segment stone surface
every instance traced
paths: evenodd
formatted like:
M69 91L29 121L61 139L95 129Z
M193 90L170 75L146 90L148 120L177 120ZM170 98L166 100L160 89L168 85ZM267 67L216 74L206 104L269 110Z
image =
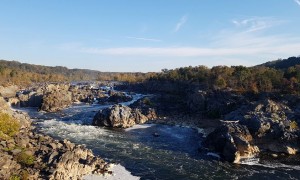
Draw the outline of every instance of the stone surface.
M209 134L204 142L204 146L205 146L211 150L220 153L226 161L237 163L239 162L241 158L249 158L254 156L258 154L259 153L259 149L253 144L253 139L249 131L246 127L235 122L231 122L229 123L225 122L222 126L218 127L215 131Z
M122 128L126 128L131 127L136 124L140 124L144 123L148 121L148 117L147 117L143 114L142 113L140 109L131 109L130 107L119 104L115 105L112 106L112 107L101 110L95 115L93 121L93 125L100 126L113 127Z
M7 87L0 86L0 96L4 97L5 98L10 98L15 97L18 90L19 89L18 86L12 85L11 86L7 86Z

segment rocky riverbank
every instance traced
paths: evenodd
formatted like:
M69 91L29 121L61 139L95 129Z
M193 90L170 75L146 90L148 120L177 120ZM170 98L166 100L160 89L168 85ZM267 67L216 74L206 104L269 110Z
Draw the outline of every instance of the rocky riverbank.
M2 97L0 99L1 118L0 125L0 179L81 179L84 175L93 174L113 173L108 171L109 164L100 158L93 155L92 152L83 146L74 144L68 141L69 140L58 141L48 136L35 132L33 126L32 128L30 118L26 113L18 111L13 111Z

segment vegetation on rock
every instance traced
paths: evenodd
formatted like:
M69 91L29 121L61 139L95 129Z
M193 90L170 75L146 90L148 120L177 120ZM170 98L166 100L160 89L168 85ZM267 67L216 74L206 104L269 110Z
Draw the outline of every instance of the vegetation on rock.
M7 114L5 113L0 112L0 139L8 139L12 137L16 134L17 134L20 128L20 126L19 122Z
M17 155L17 162L21 164L21 165L28 166L33 165L35 160L35 157L32 155L25 154L27 153L23 151L21 153Z

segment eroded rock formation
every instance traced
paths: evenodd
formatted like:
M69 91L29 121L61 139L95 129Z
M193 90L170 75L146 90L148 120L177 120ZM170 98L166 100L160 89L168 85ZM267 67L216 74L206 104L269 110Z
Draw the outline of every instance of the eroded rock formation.
M297 154L300 150L300 133L298 123L295 118L295 113L287 105L267 99L262 101L245 105L225 116L226 121L224 121L223 125L210 134L206 139L204 145L210 149L219 152L227 160L231 162L238 162L239 157L243 154L247 156L252 155L260 151L266 151L276 153ZM243 144L240 149L238 144L239 144ZM229 141L230 148L227 146Z

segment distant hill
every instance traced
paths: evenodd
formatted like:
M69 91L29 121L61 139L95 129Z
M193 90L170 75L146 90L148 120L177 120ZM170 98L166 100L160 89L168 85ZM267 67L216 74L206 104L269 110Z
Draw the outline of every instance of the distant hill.
M52 67L50 66L36 65L24 63L21 63L17 61L14 61L0 60L0 67L5 68L24 71L33 73L42 74L51 74L62 75L71 80L95 80L102 73L99 71L83 69L68 69L67 67L59 66Z
M287 59L283 59L272 61L267 62L263 64L257 66L262 66L271 68L284 70L288 69L288 68L296 65L300 65L300 56L298 57L291 57Z
M50 66L36 65L14 61L0 60L0 84L10 83L19 84L29 84L33 82L44 82L49 81L53 82L70 81L83 81L106 80L124 81L131 82L142 81L152 74L150 73L131 73L109 72L103 72L94 70L82 69L68 69L67 67L59 66L52 67Z

